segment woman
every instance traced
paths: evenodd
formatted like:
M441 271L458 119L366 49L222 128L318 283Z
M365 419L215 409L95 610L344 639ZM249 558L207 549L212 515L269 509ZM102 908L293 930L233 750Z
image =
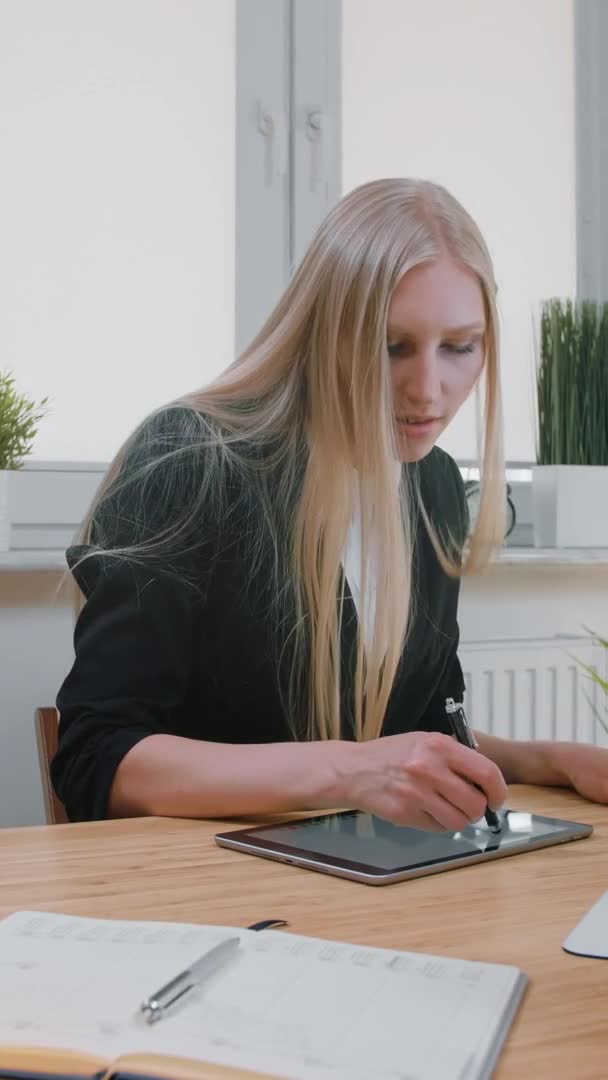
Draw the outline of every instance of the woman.
M149 814L202 817L353 806L417 828L457 830L503 802L506 780L575 785L592 798L606 798L606 752L569 744L516 744L480 734L480 754L452 740L444 702L464 692L457 652L458 574L483 567L502 538L504 500L494 279L489 254L474 222L444 189L428 183L388 179L368 184L343 199L325 220L283 298L245 354L210 387L150 416L120 450L88 516L81 543L67 557L85 601L75 631L75 663L57 698L62 720L52 780L72 819ZM483 375L485 392L481 510L462 559L467 526L462 484L456 465L434 443Z

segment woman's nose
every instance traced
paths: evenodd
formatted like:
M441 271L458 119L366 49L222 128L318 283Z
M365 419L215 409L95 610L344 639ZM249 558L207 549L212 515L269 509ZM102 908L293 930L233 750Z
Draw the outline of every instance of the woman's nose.
M412 403L429 404L437 400L440 396L441 384L438 360L435 355L421 355L414 358L412 365L405 365L408 369L404 376L401 388Z

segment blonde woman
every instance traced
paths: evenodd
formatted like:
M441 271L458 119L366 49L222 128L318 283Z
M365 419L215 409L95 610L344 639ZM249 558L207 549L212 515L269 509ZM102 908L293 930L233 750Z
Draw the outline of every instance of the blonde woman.
M348 194L328 215L282 299L250 347L215 383L148 417L118 453L84 526L82 541L67 556L83 598L75 635L75 662L59 694L60 740L53 766L54 785L72 820L150 814L209 818L341 806L365 809L397 823L433 830L456 830L504 802L506 780L578 786L589 798L606 798L607 753L570 744L513 743L479 734L480 753L452 740L444 702L464 692L457 652L458 574L482 568L502 540L504 499L495 287L489 254L474 221L443 188L425 182L384 179ZM468 542L463 488L458 469L435 442L481 379L485 385L481 509Z

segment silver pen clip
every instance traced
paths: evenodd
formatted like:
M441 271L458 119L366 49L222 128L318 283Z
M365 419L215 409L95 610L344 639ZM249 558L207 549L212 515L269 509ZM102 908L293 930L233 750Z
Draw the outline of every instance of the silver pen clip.
M464 710L464 706L462 702L457 702L452 698L447 698L445 702L445 711L450 717L451 722L454 729L454 733L458 741L472 749L478 749L478 743L468 723Z

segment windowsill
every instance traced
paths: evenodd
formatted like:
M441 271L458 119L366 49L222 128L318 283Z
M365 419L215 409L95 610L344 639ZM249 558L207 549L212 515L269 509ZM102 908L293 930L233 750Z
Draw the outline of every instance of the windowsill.
M608 566L608 548L598 549L591 548L569 549L522 547L505 547L497 559L497 566L533 567L544 566L566 566L571 567ZM15 550L8 552L0 552L0 572L63 572L67 569L63 550Z
M67 568L64 550L13 550L8 552L0 552L0 572L64 572Z
M500 554L498 560L498 565L519 566L569 566L573 567L592 566L608 566L608 548L543 548L506 546Z

